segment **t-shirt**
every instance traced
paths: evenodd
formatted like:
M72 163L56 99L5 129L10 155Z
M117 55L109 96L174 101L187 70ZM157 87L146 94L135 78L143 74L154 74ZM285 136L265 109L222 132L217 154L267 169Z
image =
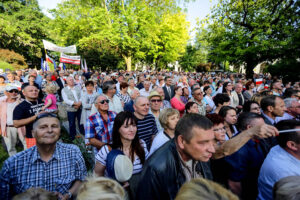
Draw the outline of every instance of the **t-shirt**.
M18 105L16 107L14 110L13 115L13 120L19 120L28 118L33 116L39 112L43 106L44 105L42 101L40 100L34 101L32 102L25 100ZM29 138L33 138L31 131L32 131L33 127L33 123L34 122L30 123L25 126L26 128L26 137Z
M147 149L149 150L150 148L152 137L152 136L157 134L158 130L156 124L154 116L152 114L148 114L143 118L145 119L137 119L137 133L140 139L144 140L145 141L147 145Z
M45 99L45 106L47 104L49 99L53 100L52 101L52 104L46 109L57 109L56 103L57 101L56 96L53 94L48 94L46 98Z
M106 162L108 153L110 152L107 145L106 145L102 147L97 154L96 153L95 159L104 166L106 166ZM139 173L142 169L143 166L139 157L137 156L136 155L133 164L133 174ZM145 152L145 160L148 156L148 151L145 142L142 140L140 140L140 143L143 148ZM107 175L107 172L104 173Z

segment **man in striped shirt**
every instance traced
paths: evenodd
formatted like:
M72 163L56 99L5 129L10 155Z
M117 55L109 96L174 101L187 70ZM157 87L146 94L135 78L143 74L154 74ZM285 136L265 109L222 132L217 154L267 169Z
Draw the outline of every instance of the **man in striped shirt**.
M136 116L138 124L137 125L137 132L139 136L139 138L144 140L146 142L147 148L149 151L151 144L152 140L157 133L158 132L154 116L152 114L148 114L149 112L149 101L146 97L142 96L138 96L134 101L134 105L133 106L135 111L134 114Z

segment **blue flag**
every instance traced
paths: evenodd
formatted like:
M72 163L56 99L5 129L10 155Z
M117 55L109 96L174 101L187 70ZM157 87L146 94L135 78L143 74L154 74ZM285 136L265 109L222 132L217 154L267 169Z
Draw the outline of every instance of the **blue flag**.
M42 57L41 60L41 69L44 73L45 70L44 69L44 62Z
M63 70L66 70L66 67L64 63L63 64Z

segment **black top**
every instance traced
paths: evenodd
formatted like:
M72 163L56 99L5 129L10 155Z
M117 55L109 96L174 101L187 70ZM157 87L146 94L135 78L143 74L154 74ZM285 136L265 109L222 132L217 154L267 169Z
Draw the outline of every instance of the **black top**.
M29 118L33 116L39 112L43 106L45 104L40 100L34 101L32 102L25 100L18 105L17 105L13 112L13 120L19 120ZM33 123L34 122L30 123L25 126L26 128L26 137L29 138L33 138L31 131L32 131L33 127Z

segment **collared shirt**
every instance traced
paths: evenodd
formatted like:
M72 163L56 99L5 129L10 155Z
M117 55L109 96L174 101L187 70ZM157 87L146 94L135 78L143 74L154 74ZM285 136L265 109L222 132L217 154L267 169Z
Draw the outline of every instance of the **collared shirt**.
M273 199L272 196L272 192L274 184L281 179L285 177L292 176L300 176L300 160L299 160L286 151L278 145L274 147L273 147L267 156L260 170L258 181L258 189L259 193L257 199L260 200L269 200Z
M262 115L271 122L272 126L273 125L275 124L275 120L266 115L263 111L262 114Z
M42 160L39 154L36 146L21 152L13 156L6 160L0 173L0 189L1 199L9 199L14 195L21 193L32 187L38 187L43 188L48 191L57 192L64 194L70 189L74 181L79 180L83 181L87 173L84 160L78 147L71 144L65 144L57 142L53 157L47 162Z
M288 120L297 119L295 117L291 115L286 112L285 112L283 116L281 117L277 117L275 118L275 122L278 123L280 121L284 120Z
M180 164L183 170L183 172L186 178L186 182L188 182L192 179L197 178L201 178L203 177L201 173L196 170L196 167L197 161L192 160L186 161L183 160L179 152L177 152L179 156L180 160Z
M108 111L108 118L106 123L103 118L100 114L101 113L97 112L89 117L88 118L86 123L85 138L87 139L91 138L95 138L104 143L111 143L112 141L112 134L113 126L116 115L116 113L111 111Z
M149 114L153 115L155 119L156 124L158 132L163 131L163 129L159 121L159 117L156 117L153 113L150 107L149 112Z

